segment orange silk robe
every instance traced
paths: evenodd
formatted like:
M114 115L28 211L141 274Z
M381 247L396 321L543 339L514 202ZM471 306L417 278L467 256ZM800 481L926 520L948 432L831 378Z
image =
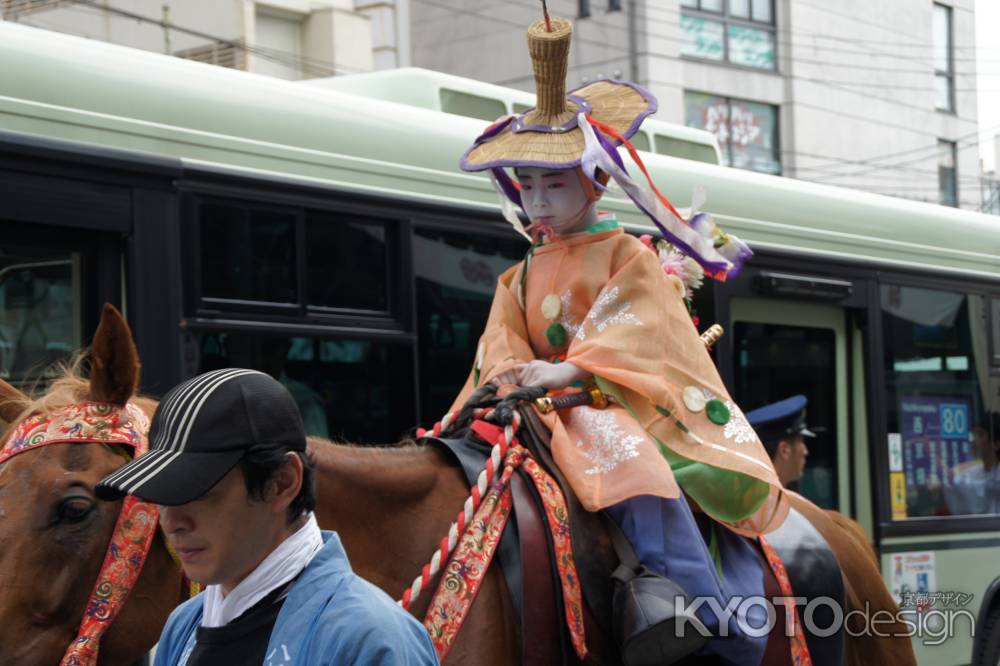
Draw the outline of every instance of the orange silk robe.
M757 436L727 392L676 288L670 284L655 254L635 238L618 229L558 237L537 248L529 262L523 293L523 308L519 296L524 261L501 274L477 359L480 385L521 363L565 354L566 360L594 375L600 386L618 400L605 410L579 407L543 417L551 429L553 457L587 510L595 511L640 494L678 498L678 480L690 498L711 516L742 533L755 536L779 526L787 512L787 502L771 462ZM560 297L562 307L555 320L565 327L568 346L553 349L545 333L551 322L542 315L541 303L550 293ZM687 407L683 396L686 387L707 399L718 399L728 407L732 417L723 425L714 424L703 409ZM475 366L451 410L459 409L476 386Z

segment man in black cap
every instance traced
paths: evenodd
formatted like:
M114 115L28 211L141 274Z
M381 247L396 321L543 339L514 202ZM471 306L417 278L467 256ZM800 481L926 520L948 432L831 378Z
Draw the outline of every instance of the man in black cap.
M809 452L804 438L815 438L816 434L806 425L806 414L807 398L803 395L796 395L784 400L753 410L745 415L748 421L755 430L771 458L780 481L785 487L801 479Z
M316 501L313 463L308 456L302 420L293 398L279 382L259 371L229 368L200 375L167 392L152 419L149 451L97 485L97 496L110 500L129 493L160 506L160 523L189 578L206 586L204 592L178 607L170 616L157 649L155 666L217 666L253 664L437 664L437 657L425 628L380 590L353 573L336 533L320 531L312 512Z

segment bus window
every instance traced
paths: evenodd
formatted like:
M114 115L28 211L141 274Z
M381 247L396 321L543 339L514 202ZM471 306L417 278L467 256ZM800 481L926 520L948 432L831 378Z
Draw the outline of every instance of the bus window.
M637 150L649 152L651 151L649 136L644 131L637 131L629 140Z
M991 300L991 338L992 360L991 362L994 367L1000 367L1000 297L993 297Z
M502 100L475 95L445 88L440 88L440 95L441 110L445 112L475 118L491 121L506 115L506 107Z
M897 520L921 517L1000 513L1000 468L997 464L997 444L1000 434L994 426L999 418L995 380L990 377L986 299L978 295L884 284L880 292L884 331L888 424L888 468L892 519Z
M441 419L464 384L473 363L479 338L485 326L498 276L523 258L528 246L527 242L511 233L505 238L420 228L415 230L413 237L414 269L416 279L421 408L420 423L426 427Z
M75 254L43 254L0 247L0 378L28 390L37 372L60 360L65 360L81 344L76 311L80 301L78 261Z
M307 434L356 443L390 444L399 441L416 422L413 394L413 353L411 344L379 341L360 338L283 337L249 332L213 331L198 334L196 344L199 373L226 367L243 367L257 369L274 377L289 390L299 407Z
M531 105L515 102L511 104L512 106L513 113L518 114L522 113L533 107Z
M654 137L656 153L712 164L718 164L718 158L715 150L712 146L657 134Z
M203 297L235 301L251 301L277 303L294 303L298 301L296 270L295 235L296 215L294 211L252 207L244 204L202 203L199 214L201 267L201 285Z
M385 221L333 212L306 211L306 224L307 304L312 307L369 311L385 313L389 311L387 268L387 231Z

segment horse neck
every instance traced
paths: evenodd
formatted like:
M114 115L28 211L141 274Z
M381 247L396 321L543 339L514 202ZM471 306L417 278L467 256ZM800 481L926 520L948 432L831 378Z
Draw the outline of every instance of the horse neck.
M444 456L435 447L408 445L385 448L338 445L322 440L311 439L309 447L316 461L317 501L317 517L321 527L338 532L356 572L374 582L393 596L398 596L428 559L462 506L468 494L468 487L460 471L446 463Z

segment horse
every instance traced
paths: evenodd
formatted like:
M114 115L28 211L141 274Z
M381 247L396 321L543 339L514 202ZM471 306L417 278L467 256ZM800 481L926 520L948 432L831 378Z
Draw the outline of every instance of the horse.
M0 464L0 627L0 663L39 666L58 664L78 632L87 602L102 563L123 502L99 502L93 488L103 477L120 467L129 456L118 444L57 443L22 452ZM82 379L73 367L40 399L32 400L4 382L0 382L0 419L13 425L33 414L56 414L67 406L87 401L122 404L131 399L149 415L156 407L155 401L134 398L138 382L138 356L129 329L120 315L106 311L93 343L90 381ZM158 529L143 569L126 604L101 641L100 664L114 666L129 664L146 654L157 639L170 611L185 598L183 575L170 556L163 536ZM11 427L0 441L1 448L10 436Z
M56 444L25 452L0 464L0 627L0 663L56 664L75 635L121 503L102 503L93 496L94 484L126 462L119 449L109 445ZM397 598L434 551L469 492L465 477L437 447L422 445L408 439L388 447L361 447L310 437L309 450L316 463L317 517L321 527L338 531L356 572ZM139 374L138 359L128 326L114 307L106 306L92 345L89 383L72 367L41 399L33 400L0 379L0 419L13 424L35 413L51 413L83 399L121 403L130 398L150 413L155 403L136 396ZM161 534L157 534L134 590L101 643L100 666L125 666L152 648L170 611L187 596L182 573L168 552ZM502 574L497 567L489 567L478 596L445 662L449 665L518 663L521 658L520 625ZM850 610L863 607L862 590L873 610L897 610L874 561L857 536L803 498L796 496L792 502L828 540L843 569ZM908 637L872 639L847 637L850 665L909 666L916 663ZM587 625L589 651L585 664L617 663L619 659L607 636ZM431 598L425 593L409 608L421 619ZM65 525L55 518L67 513L67 506L77 521Z

